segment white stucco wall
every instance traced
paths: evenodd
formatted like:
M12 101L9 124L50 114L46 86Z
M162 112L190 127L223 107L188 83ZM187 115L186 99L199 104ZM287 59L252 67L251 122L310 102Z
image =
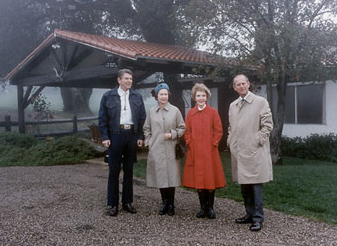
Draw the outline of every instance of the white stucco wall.
M337 83L331 81L327 81L325 87L323 99L324 100L323 105L323 114L324 124L285 124L283 130L283 135L290 137L305 137L311 134L322 134L333 133L337 134L337 108L336 110L337 102Z

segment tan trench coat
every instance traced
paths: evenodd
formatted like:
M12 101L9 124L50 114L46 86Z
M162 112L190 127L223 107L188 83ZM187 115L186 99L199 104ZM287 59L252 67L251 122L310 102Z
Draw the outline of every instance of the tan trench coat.
M273 128L273 124L271 111L268 102L262 97L249 93L246 98L245 102L241 105L241 99L239 98L230 104L229 113L229 124L227 145L230 149L231 153L232 171L233 180L238 182L240 184L246 184L265 183L271 181L273 177L272 165L270 151L269 135Z
M177 138L182 136L185 131L185 124L182 115L178 108L168 103L162 110L159 106L155 106L150 109L147 115L145 123L143 128L145 137L145 146L149 146L149 150L147 162L147 170L146 181L148 187L163 188L181 186L181 162L175 158L175 146L177 142ZM166 140L164 138L164 133L172 133L172 139Z

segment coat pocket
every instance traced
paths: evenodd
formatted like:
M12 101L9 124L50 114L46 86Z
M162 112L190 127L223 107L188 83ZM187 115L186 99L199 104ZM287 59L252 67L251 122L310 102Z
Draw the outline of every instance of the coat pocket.
M109 110L112 109L113 109L117 107L117 103L116 102L108 101L106 102L106 106Z
M110 119L114 118L117 112L118 107L117 103L116 103L109 101L106 104L106 108Z
M130 103L132 103L136 108L140 108L142 105L142 101L138 100L133 100L131 101L130 99Z

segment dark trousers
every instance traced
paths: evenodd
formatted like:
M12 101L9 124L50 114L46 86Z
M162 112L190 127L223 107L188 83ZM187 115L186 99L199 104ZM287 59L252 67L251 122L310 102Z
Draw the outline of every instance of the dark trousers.
M246 216L252 218L254 222L263 222L264 218L263 205L263 188L262 184L243 184L242 183L241 188L242 195L244 199L244 203L246 212Z
M136 160L136 152L137 136L133 132L133 130L121 130L119 134L113 135L111 140L111 144L109 148L109 173L107 189L107 206L118 206L119 202L119 177L121 169L121 166L123 166L123 179L122 202L124 204L133 203L133 165Z

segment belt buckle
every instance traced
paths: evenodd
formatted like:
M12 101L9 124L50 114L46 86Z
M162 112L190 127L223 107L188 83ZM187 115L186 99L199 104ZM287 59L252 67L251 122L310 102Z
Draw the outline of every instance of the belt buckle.
M124 127L125 130L127 130L131 129L131 125L129 124L125 124Z

